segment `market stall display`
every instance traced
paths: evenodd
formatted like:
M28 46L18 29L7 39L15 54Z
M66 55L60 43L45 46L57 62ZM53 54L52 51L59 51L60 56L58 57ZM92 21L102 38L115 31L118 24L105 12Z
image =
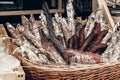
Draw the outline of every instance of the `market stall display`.
M20 60L22 64L26 74L28 78L32 80L49 79L93 79L91 80L98 79L117 79L120 77L119 74L119 57L116 57L115 62L112 62L113 54L115 49L116 51L115 56L119 55L117 52L119 52L119 48L114 49L110 46L112 45L116 45L117 46L115 47L120 46L113 43L114 37L116 41L119 39L117 35L119 34L119 25L115 25L115 28L114 28L109 19L111 20L110 15L104 16L108 13L106 8L105 4L103 5L105 8L102 10L107 13L102 14L101 10L98 9L96 12L94 12L90 15L88 21L87 19L85 23L84 24L80 18L81 17L75 18L74 17L74 10L72 6L72 0L69 0L67 6L67 16L68 17L64 18L57 13L56 13L54 17L51 17L48 6L46 2L43 3L42 8L44 13L41 13L40 17L40 21L41 25L37 25L34 17L31 13L30 18L28 18L25 16L21 16L21 24L18 24L16 28L11 24L8 21L6 24L8 32L9 31L12 43L18 47L13 49L13 55L16 57ZM108 53L112 50L113 53ZM117 32L114 36L113 36L115 32ZM118 73L114 75L114 72Z

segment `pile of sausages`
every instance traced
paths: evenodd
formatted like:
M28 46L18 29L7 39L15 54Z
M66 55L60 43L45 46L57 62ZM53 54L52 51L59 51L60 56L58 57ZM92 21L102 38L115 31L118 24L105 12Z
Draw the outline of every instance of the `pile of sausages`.
M79 32L79 36L75 35L77 34L74 35L69 39L68 40L67 50L64 51L64 55L68 54L67 59L68 60L69 60L69 62L73 61L77 63L96 63L101 62L101 60L100 53L101 55L106 48L107 48L107 44L102 44L101 42L105 36L108 32L108 30L105 30L101 31L100 27L100 23L96 22L95 21L95 25L90 35L89 36L85 38L85 36L84 31L85 27L82 27ZM74 55L74 59L72 55L71 57L68 55L72 54ZM90 57L91 57L93 58L89 60ZM70 60L68 59L72 58L72 60ZM84 57L87 56L89 57ZM93 60L95 61L90 61ZM96 53L98 54L95 54ZM78 58L79 57L81 58ZM89 62L86 62L87 61Z
M52 34L54 34L54 30L53 26L54 27L52 23L52 19L50 15L49 10L46 3L45 3L43 7L43 10L46 16L47 23L48 23L47 25L49 29L50 35L50 37L49 37L51 41L56 46L58 50L60 50L61 55L68 64L75 63L83 63L81 64L86 63L84 64L91 63L97 63L102 62L102 60L100 54L104 52L103 51L107 48L107 44L105 44L101 43L103 39L106 35L108 32L108 28L103 30L101 28L101 23L96 21L94 23L93 29L92 29L90 34L86 37L85 31L86 27L86 25L82 25L79 23L78 22L76 26L75 27L75 28L79 27L78 31L77 29L74 35L70 35L69 26L65 24L63 25L59 26L62 28L61 31L62 33L63 31L63 36L59 35L55 36ZM61 19L61 22L57 22L60 24L61 23L62 25L62 20L64 20L64 24L65 22L65 20L63 19ZM57 43L58 40L61 43ZM66 47L64 47L64 45L65 43ZM94 54L97 53L99 54Z
M48 7L48 6L46 2L44 2L42 8L45 14L41 13L41 19L42 25L38 26L35 22L34 16L32 14L29 19L27 17L23 16L22 17L22 26L20 23L16 28L16 30L10 23L6 23L8 31L9 31L11 35L11 39L14 44L18 46L19 52L22 53L22 56L27 58L32 61L38 62L40 64L45 64L64 65L68 64L71 65L75 63L78 64L85 64L98 63L102 62L102 58L101 55L107 47L107 44L105 43L101 43L103 39L106 35L108 32L108 30L106 29L102 30L101 27L101 23L98 21L93 21L93 29L87 32L88 33L86 37L86 30L86 29L88 25L83 25L79 22L76 23L73 29L75 29L76 30L72 30L72 35L71 32L71 27L69 30L69 26L67 21L65 18L59 17L56 13L55 18L52 18Z

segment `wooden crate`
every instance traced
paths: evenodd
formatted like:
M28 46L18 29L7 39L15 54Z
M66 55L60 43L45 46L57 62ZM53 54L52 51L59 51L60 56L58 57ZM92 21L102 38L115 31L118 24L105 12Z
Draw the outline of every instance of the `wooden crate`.
M14 71L11 71L7 72L9 71L5 72L0 73L0 80L25 80L25 74L21 66L19 67Z
M0 80L25 80L25 74L22 68L22 66L19 66L18 68L13 71L1 72L0 75ZM9 39L5 39L4 41L6 48L6 53L11 54L12 54L13 48L14 47L16 46L11 47L12 44ZM0 38L4 36L8 36L6 31L3 25L1 23L0 26ZM13 65L14 65L14 64L13 63Z

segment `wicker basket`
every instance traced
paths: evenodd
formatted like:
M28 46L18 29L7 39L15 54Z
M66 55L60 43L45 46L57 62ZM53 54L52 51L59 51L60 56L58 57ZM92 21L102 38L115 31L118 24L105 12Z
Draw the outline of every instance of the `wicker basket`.
M21 61L22 65L23 68L26 74L27 80L119 80L120 78L120 61L113 62L107 63L92 64L88 65L84 65L70 66L63 66L59 65L61 66L51 65L41 65L31 61L21 56L21 54L16 52L14 55L15 56ZM10 49L12 53L16 47L11 41L10 43Z
M25 72L28 79L29 80L119 80L120 76L120 61L113 62L107 63L92 64L88 65L84 65L70 66L63 66L59 65L61 66L51 65L41 65L31 61L21 56L21 54L16 52L14 55L15 56L20 60L23 66L23 68ZM15 45L14 46L11 42L11 48L12 46L11 52L16 48ZM108 20L111 19L113 18L108 18ZM106 16L107 14L104 16L108 17L110 16ZM111 23L113 22L109 21L107 21ZM102 0L97 0L100 1ZM39 25L39 20L38 23Z
M26 74L27 80L119 80L120 76L120 61L113 62L107 63L92 64L88 65L84 65L70 66L64 66L48 65L41 65L31 61L21 56L21 54L16 52L14 55L15 56L20 60L23 66L23 68ZM10 43L11 45L10 50L11 48L11 52L13 52L16 47L16 46L12 44L14 43Z
M26 74L29 79L27 80L49 80L47 79L52 80L119 80L120 76L120 63L119 61L107 63L93 64L89 65L85 65L71 66L55 66L53 65L49 66L51 65L47 66L49 65L42 66L44 65L39 65L30 61L27 60L18 54L16 54L16 56L21 62L24 68Z
M61 66L51 65L41 65L31 61L21 56L21 54L16 52L14 55L15 56L20 60L23 66L23 68L26 74L27 80L119 80L120 78L120 61L105 63L93 64L85 65L69 66L63 66L59 65ZM12 44L14 43L10 43L11 45L11 52L13 52L16 47L16 46Z
M120 61L105 63L94 64L86 65L69 66L63 66L47 65L41 65L31 61L21 56L21 54L16 52L14 55L15 56L20 60L23 66L23 68L26 74L27 80L119 80L120 78ZM9 45L11 46L9 47L11 51L12 53L16 47L13 43L10 42Z

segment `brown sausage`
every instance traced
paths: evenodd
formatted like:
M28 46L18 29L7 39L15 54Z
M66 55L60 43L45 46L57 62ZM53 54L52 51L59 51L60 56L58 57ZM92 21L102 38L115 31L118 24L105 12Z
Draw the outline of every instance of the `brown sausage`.
M94 53L101 49L103 49L107 48L107 44L100 44L96 45L90 48L89 52L93 52Z
M79 48L83 42L84 42L85 38L84 30L85 28L86 27L82 27L79 32L79 40L78 38L79 42Z
M98 34L96 40L95 38L94 44L99 44L103 39L108 32L109 31L106 30L102 31Z
M96 39L95 37L94 41L92 41L90 45L92 45L86 50L88 51L93 47L99 44L100 44L104 37L108 32L109 31L105 30L103 31L102 31L96 35Z
M97 54L95 54L91 52L87 52L77 51L72 49L68 49L63 51L65 61L69 64L73 64L71 63L75 64L73 63L85 64L98 63L103 62L101 60L101 56Z
M81 45L79 50L85 51L87 48L89 44L92 40L97 34L98 33L99 33L101 29L100 24L101 23L95 22L95 26L92 31L92 32L84 41Z
M78 22L77 24L76 22L75 31L76 35L77 34L78 37L79 35L80 29L82 28L82 24Z
M72 37L68 39L67 48L72 49L73 49L73 41L74 43L73 38L74 40L73 35Z
M57 40L59 40L62 44L63 42L63 37L59 35L57 36Z
M101 30L100 23L96 22L95 23L95 27L94 27L92 32L95 34L99 33Z
M94 33L91 33L84 41L81 45L79 49L79 50L84 51L85 51L89 44L89 42L91 42L95 35Z
M75 33L73 36L73 49L78 49L78 37Z

